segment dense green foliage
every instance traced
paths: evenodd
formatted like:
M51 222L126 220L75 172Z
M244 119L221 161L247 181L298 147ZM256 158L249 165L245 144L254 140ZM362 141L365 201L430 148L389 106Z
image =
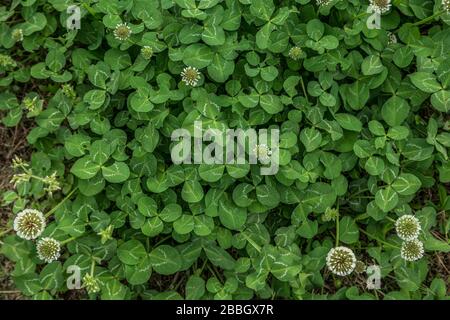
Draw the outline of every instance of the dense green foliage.
M62 298L67 290L68 266L79 265L84 288L79 297L106 299L269 299L423 299L446 298L448 281L441 263L448 263L449 242L450 122L450 17L440 1L394 0L389 11L381 15L381 29L367 29L369 1L361 0L81 0L81 30L66 30L68 0L12 0L10 5L0 7L0 111L3 126L14 127L26 117L34 124L26 139L34 151L28 163L15 160L15 189L3 191L3 204L11 206L13 213L7 226L2 226L0 253L16 263L12 276L22 294L37 299ZM183 127L191 131L197 119L210 128L280 128L280 171L274 176L261 176L258 165L174 165L170 157L172 130ZM61 242L61 257L47 264L36 255L37 240L23 240L12 231L14 215L27 208L40 209L47 217L47 225L41 237L51 237ZM366 290L364 270L342 278L331 273L325 264L328 251L339 244L351 248L360 262L381 267L381 289ZM401 240L395 232L395 220L406 213L419 218L425 255L416 261L405 261L400 254ZM181 73L188 66L198 68L201 77L195 87L183 83Z

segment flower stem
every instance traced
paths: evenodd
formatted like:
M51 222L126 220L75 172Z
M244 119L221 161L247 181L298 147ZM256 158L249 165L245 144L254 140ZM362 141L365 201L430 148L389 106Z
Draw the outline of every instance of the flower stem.
M300 79L303 92L305 96L307 102L309 103L308 97L305 87L304 83L303 78L304 77L300 76Z
M7 228L9 229L6 229L0 233L0 237L1 237L6 234L12 231L14 229L10 228Z
M339 212L339 208L337 208L338 210L337 209L336 224L336 232L335 243L335 247L338 247L339 245L339 238L340 228L339 230L340 225Z
M74 188L66 197L53 208L48 212L45 215L46 219L47 218L57 210L63 204L72 196L77 189L78 188Z
M73 237L69 238L61 242L60 243L61 246L66 244L78 238L79 237Z
M400 249L400 248L394 245L384 241L370 234L361 228L359 228L360 231L367 236L377 241L393 248Z
M445 10L441 10L429 17L423 19L413 24L414 26L418 26L424 24L425 24L437 17L446 12Z

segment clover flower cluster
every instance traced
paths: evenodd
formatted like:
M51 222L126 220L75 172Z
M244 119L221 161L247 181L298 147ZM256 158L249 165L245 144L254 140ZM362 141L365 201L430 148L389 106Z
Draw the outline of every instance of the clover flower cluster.
M447 13L450 13L450 0L442 0L442 5L443 9L447 11Z
M88 293L91 294L96 293L100 291L100 281L97 279L92 275L88 273L83 277L83 287L85 287Z
M121 41L125 41L129 39L132 33L132 31L130 27L125 23L119 23L121 24L117 24L114 31L113 32L114 36L116 39Z
M325 6L329 4L330 2L331 4L331 0L316 0L316 4L319 6Z
M400 239L404 240L401 247L401 256L404 260L409 261L414 261L418 260L423 257L424 253L423 243L418 239L421 231L421 226L419 220L415 216L411 215L403 215L396 220L395 226L396 232Z
M39 259L40 259L48 263L50 263L53 261L57 260L60 256L61 246L59 242L53 238L49 237L45 237L37 241L37 243L36 248Z
M0 67L6 68L15 67L17 66L16 62L8 55L0 54Z
M322 216L322 220L325 222L334 221L337 217L339 212L338 209L336 209L328 207L325 211L325 212Z
M23 30L19 28L17 29L15 29L12 33L12 37L14 41L19 42L23 41Z
M198 82L200 79L200 73L197 68L189 66L187 67L185 67L181 73L182 81L187 85L192 86L196 86Z
M380 14L381 14L385 13L389 11L391 7L391 0L369 0L370 4L370 8L371 8L373 12Z
M303 52L303 51L300 47L296 46L293 46L289 51L288 55L291 59L295 60L299 60L300 59Z
M61 88L64 95L69 98L74 99L76 98L76 93L73 87L69 84L63 84Z
M25 209L17 214L13 223L13 229L20 238L27 240L34 240L41 236L41 235L45 229L46 225L45 217L42 212L34 209ZM61 244L56 240L49 237L45 237L38 240L36 246L37 256L42 260L48 263L58 259L60 256Z
M329 270L333 273L340 276L346 276L350 274L355 270L357 261L354 252L350 249L344 246L340 246L331 249L328 253L326 259L326 263Z
M268 161L272 153L271 149L265 144L259 144L254 147L252 151L259 160L263 162Z
M398 42L397 38L395 34L391 32L388 32L388 44L396 44Z
M141 48L141 55L142 55L144 59L149 60L151 59L153 55L153 51L152 47L148 46L143 46L145 47Z
M35 239L41 235L45 228L46 224L44 216L40 211L33 209L26 209L17 214L14 221L13 227L19 237L27 240L31 240Z
M41 181L44 185L44 190L48 195L52 196L53 192L60 190L61 188L56 176L56 172L48 176L43 177L34 175L32 169L30 169L28 164L21 159L17 157L15 157L12 162L12 168L15 170L22 170L23 172L18 173L14 174L10 182L12 183L15 188L22 183L29 182L32 178Z

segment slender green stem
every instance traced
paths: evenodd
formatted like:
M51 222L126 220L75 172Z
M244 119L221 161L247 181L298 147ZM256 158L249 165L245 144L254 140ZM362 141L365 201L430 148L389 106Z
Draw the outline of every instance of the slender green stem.
M380 239L370 234L361 228L358 229L364 234L373 239L377 241L393 248L400 249L400 248L395 245L391 244Z
M364 213L362 214L361 214L354 218L356 219L354 219L355 221L362 220L363 220L370 217L369 214L365 213Z
M57 210L63 204L74 194L77 189L78 188L74 188L65 198L54 207L48 212L45 215L46 219L47 218Z
M396 223L396 220L395 220L388 216L386 216L386 220L387 219L392 222L395 223Z
M162 239L153 246L156 247L167 240L171 238L173 236L168 236Z
M415 26L417 26L428 23L429 21L433 20L437 17L446 12L446 10L441 10L429 17L423 19L413 24Z
M360 190L356 192L355 193L350 195L349 198L350 199L358 195L366 192L370 190L367 188Z
M69 238L61 242L60 243L61 246L66 244L78 238L79 237L73 237Z
M9 228L0 233L0 237L1 237L10 232L14 229L11 228Z
M335 247L338 247L339 245L339 235L340 231L339 227L340 227L339 211L339 207L337 208L336 225L336 234L335 243Z
M95 259L92 259L91 267L90 272L90 274L93 278L94 274L95 264L96 263Z
M308 103L309 103L308 97L304 83L303 78L304 77L300 76L300 79L303 92Z

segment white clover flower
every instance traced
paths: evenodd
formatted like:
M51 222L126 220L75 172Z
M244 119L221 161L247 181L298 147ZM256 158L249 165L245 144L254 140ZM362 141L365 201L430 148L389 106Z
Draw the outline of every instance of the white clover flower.
M130 37L132 32L130 27L125 23L120 23L122 24L117 24L115 29L114 32L113 32L116 39L122 41L126 41Z
M48 263L50 263L53 261L57 260L60 256L61 245L58 241L54 239L49 237L44 237L46 238L43 238L38 241L36 246L37 252L39 259L40 259Z
M412 215L404 215L397 219L397 220L395 224L396 231L398 236L403 240L408 241L415 239L419 236L421 230L421 226L419 220L415 217Z
M447 11L447 13L450 13L450 0L442 0L442 5L443 9Z
M83 287L85 287L88 293L91 294L96 293L100 291L100 282L93 276L87 273L83 278Z
M16 41L18 42L23 41L23 30L21 29L15 29L12 33L12 38Z
M26 209L17 214L14 220L13 227L19 237L23 239L30 240L35 239L41 235L45 228L46 224L44 216L40 211L33 209Z
M271 149L265 144L258 144L260 145L256 145L252 151L260 161L264 162L269 160L272 153Z
M196 86L198 82L200 79L200 73L197 68L188 66L189 67L185 67L181 73L182 79L182 80L186 85L195 86Z
M388 44L393 44L397 43L397 38L395 34L391 32L388 32Z
M341 246L337 247L331 249L327 255L326 259L326 263L329 270L335 274L340 276L344 276L348 275L352 273L356 266L356 259L355 255L352 250L346 247Z
M152 47L148 46L143 46L145 47L141 48L141 55L145 58L143 59L150 60L153 55L153 51Z
M416 239L409 241L405 241L402 243L401 252L401 257L405 260L410 261L414 261L418 260L423 257L424 253L423 243L417 239Z
M324 6L328 5L331 1L332 0L316 0L316 4L319 6Z
M300 59L302 52L303 52L301 48L297 46L293 46L289 51L288 55L291 59L296 60Z
M389 11L391 7L391 0L369 0L370 4L370 8L373 10L371 11L379 14L382 14Z

